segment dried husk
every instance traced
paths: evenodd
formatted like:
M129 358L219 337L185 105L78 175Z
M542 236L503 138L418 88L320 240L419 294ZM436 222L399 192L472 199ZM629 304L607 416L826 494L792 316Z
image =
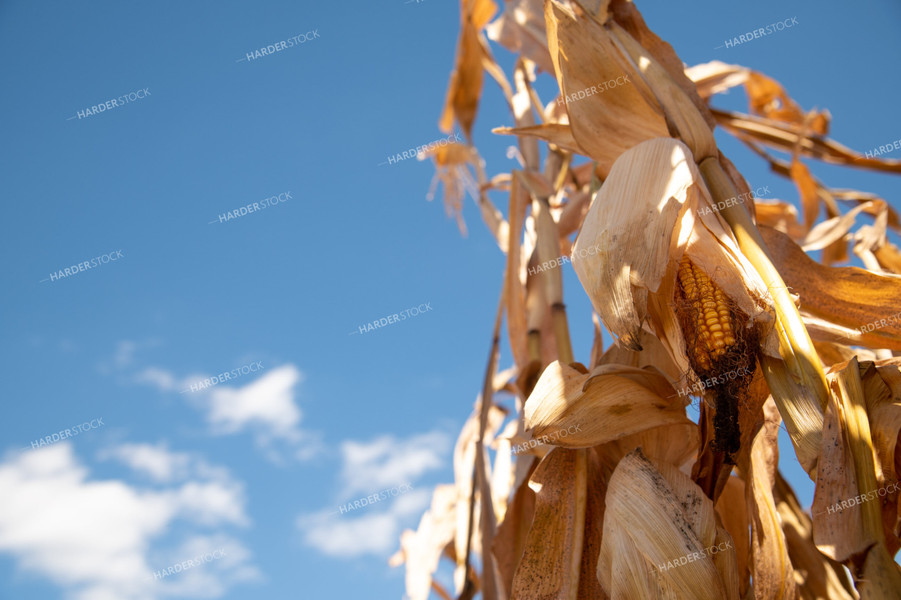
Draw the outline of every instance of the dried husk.
M778 461L778 447L777 440L780 417L775 405L770 402L764 406L766 421L753 440L749 458L741 467L744 474L748 512L751 517L751 573L754 583L754 598L773 600L798 597L793 575L793 568L787 549L787 544L773 493Z
M878 491L888 483L877 478L876 459L871 438L867 406L858 363L853 359L829 375L831 400L827 409L825 430L813 506L814 539L820 551L833 559L850 565L863 598L890 598L901 589L901 570L892 560L885 543L882 520L882 506L889 500L878 496ZM866 494L867 500L847 502Z
M689 370L682 333L670 304L675 284L673 265L686 253L694 263L703 269L752 321L767 322L770 318L760 305L767 295L766 287L738 250L731 235L712 208L712 202L690 152L684 144L671 138L658 138L638 145L622 155L593 201L574 246L574 251L587 256L573 265L594 307L608 329L630 348L637 350L641 327L653 315L657 318L647 329L659 337L682 372ZM775 338L764 339L764 348L771 354L777 354ZM660 308L652 315L649 306L649 294L656 294L662 299L654 305ZM593 254L588 251L596 247L600 250Z
M584 448L601 444L657 426L690 423L684 413L683 404L661 374L632 368L607 365L597 368L593 375L556 361L546 368L526 404L524 414L526 427L531 430L534 439L549 445L571 448Z
M530 485L536 494L534 515L519 565L514 576L511 600L576 600L580 598L602 598L596 578L591 577L598 552L582 552L586 548L590 550L599 547L600 524L603 520L603 506L600 500L604 495L598 462L593 453L556 447L544 459L532 476ZM587 487L591 481L591 492Z
M597 575L607 595L613 600L641 598L678 598L711 599L738 598L735 557L731 536L717 524L713 504L689 478L672 466L660 463L654 464L646 458L640 449L636 449L619 462L608 484L602 543ZM707 554L709 547L723 543L727 546L720 552Z

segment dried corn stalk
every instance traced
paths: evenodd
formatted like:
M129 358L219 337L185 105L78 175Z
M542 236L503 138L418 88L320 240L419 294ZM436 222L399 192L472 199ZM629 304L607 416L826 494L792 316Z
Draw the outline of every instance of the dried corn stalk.
M828 138L829 112L805 111L779 82L748 68L716 62L685 68L673 49L649 30L629 0L507 0L498 19L491 0L461 0L462 29L457 59L440 125L461 127L469 141L433 157L449 210L461 217L467 189L506 258L500 306L479 401L457 444L454 486L439 486L417 532L406 531L392 564L406 563L410 600L442 597L524 600L668 598L898 598L901 575L892 557L901 547L901 489L884 492L901 478L901 360L901 282L901 253L890 238L901 226L888 202L871 194L828 187L815 178L804 157L897 174L901 162L861 156ZM471 136L483 87L483 68L499 86L511 110L512 124L493 131L517 137L521 169L489 176ZM755 198L736 167L720 152L711 133L716 125L734 135L798 188L798 202ZM596 313L589 327L596 340L589 356L577 356L570 345L562 273L571 263ZM817 484L812 515L804 512L779 472L778 427L788 430L798 462ZM750 100L747 115L713 108L718 93L741 85ZM509 79L492 58L487 37L519 56ZM496 376L502 314L513 364ZM534 84L539 77L555 77L561 96L541 100ZM442 554L455 564L453 582L433 580ZM488 199L488 192L509 194L506 216ZM830 266L849 257L849 246L867 268ZM603 349L601 324L617 341ZM700 399L696 422L685 410ZM822 265L804 252L822 249Z

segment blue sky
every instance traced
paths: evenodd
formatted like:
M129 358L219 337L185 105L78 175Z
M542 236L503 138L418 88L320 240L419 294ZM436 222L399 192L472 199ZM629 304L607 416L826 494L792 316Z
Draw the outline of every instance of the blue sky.
M2 284L0 288L0 348L5 382L0 464L0 598L103 600L215 597L235 599L402 597L403 571L386 566L403 527L415 527L435 484L452 481L452 446L481 386L504 259L471 202L463 209L470 235L462 237L438 200L424 199L435 170L426 162L408 160L386 165L387 157L445 136L436 128L457 43L459 5L448 1L92 3L0 2L0 140ZM752 66L780 80L800 105L831 110L834 138L862 152L901 138L897 111L900 7L889 0L850 10L845 3L756 2L726 7L716 2L638 4L650 26L690 64L716 59ZM505 153L514 139L491 135L490 128L512 124L496 85L488 79L474 137L490 176L518 167ZM831 185L873 191L897 205L901 184L889 176L815 164L814 173ZM769 185L774 198L796 201L796 191L721 131L721 147L754 186ZM564 279L576 358L586 363L591 342L590 306L569 265ZM729 37L796 15L798 27L734 48L714 50ZM362 510L335 515L339 505L407 483L411 490ZM786 445L781 466L809 507L812 488ZM143 580L151 573L221 549L221 557L160 580ZM243 61L247 53L306 33L308 40L269 56ZM33 441L93 420L95 426L49 446L30 449ZM80 119L78 111L140 90L129 103ZM409 310L407 319L363 334L360 325ZM192 392L190 384L236 369L240 377ZM50 273L99 257L97 266L49 281ZM744 110L746 98L737 90L716 100L717 106ZM222 223L217 216L255 202L262 208ZM546 74L537 89L551 101L556 84ZM511 55L495 46L496 56L509 73Z

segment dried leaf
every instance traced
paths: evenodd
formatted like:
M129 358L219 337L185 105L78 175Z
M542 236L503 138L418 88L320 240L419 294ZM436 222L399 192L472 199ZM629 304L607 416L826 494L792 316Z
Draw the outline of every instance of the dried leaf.
M716 525L713 504L689 478L671 466L661 465L657 469L638 449L626 456L617 466L608 484L601 553L598 563L598 579L612 600L657 597L711 599L737 598L737 589L727 589L712 557L722 551L727 557L731 554L731 563L723 566L735 570L733 543L724 531L722 538ZM718 545L716 553L710 549Z
M485 28L489 38L505 47L512 53L522 55L538 65L544 71L550 73L554 72L553 64L547 46L547 39L542 0L506 0L503 14Z
M450 79L444 111L439 121L439 128L447 134L453 130L454 121L458 123L467 137L471 139L471 132L482 90L484 49L480 37L480 31L490 20L498 9L492 0L461 0L461 8L462 24L455 66Z
M511 600L541 600L576 599L579 592L586 505L586 473L584 461L588 461L587 452L557 448L548 454L533 474L530 485L537 492L534 516L524 551L514 577ZM591 479L596 481L598 473L592 468Z
M901 323L896 316L899 310L898 300L901 296L901 276L878 274L854 267L833 268L820 265L805 255L800 247L783 234L767 227L760 227L761 232L776 265L786 284L800 296L802 309L808 314L852 330L857 329L857 335L850 336L847 342L877 348L901 349Z
M558 84L564 99L582 95L586 97L565 103L574 138L587 155L597 162L601 173L606 174L620 154L641 141L670 135L659 107L651 104L652 100L640 92L635 84L640 79L622 56L603 26L576 6L567 7L557 0L551 0L545 6L549 49L554 63ZM598 87L618 78L622 83L598 93Z
M610 374L592 376L556 361L546 368L525 406L525 426L532 430L533 438L546 444L571 448L583 448L600 444L659 425L689 423L682 408L682 403L674 396L667 400L654 391L655 382L653 374L634 369L630 377ZM636 382L638 376L644 376L644 384Z
M752 72L743 66L727 64L717 60L693 66L685 69L685 74L696 84L698 93L701 97L706 99L714 95L743 84Z
M428 600L429 594L432 584L432 574L436 571L439 559L445 547L453 540L455 528L455 510L458 492L454 485L438 485L433 493L431 508L421 517L418 529L414 532L409 530L404 531L401 538L401 549L391 559L390 563L393 567L406 562L406 593L410 600Z
M752 552L751 571L754 584L755 599L774 599L797 598L797 590L792 576L793 570L772 491L774 486L776 465L778 461L778 448L777 441L779 414L773 402L765 405L766 424L755 436L747 464L742 467L745 472L748 511L751 516L751 548Z

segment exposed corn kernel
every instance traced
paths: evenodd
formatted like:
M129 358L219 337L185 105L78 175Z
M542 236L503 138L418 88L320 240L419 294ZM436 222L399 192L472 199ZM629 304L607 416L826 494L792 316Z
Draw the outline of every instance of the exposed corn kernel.
M715 361L726 353L736 341L732 316L730 312L727 297L719 287L699 268L690 261L686 255L682 257L678 271L678 280L686 300L694 312L694 321L697 334L693 348L688 349L698 366L703 370L710 369Z

